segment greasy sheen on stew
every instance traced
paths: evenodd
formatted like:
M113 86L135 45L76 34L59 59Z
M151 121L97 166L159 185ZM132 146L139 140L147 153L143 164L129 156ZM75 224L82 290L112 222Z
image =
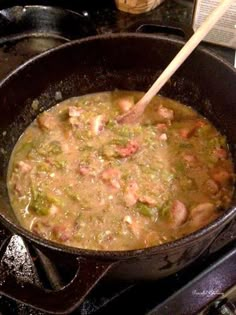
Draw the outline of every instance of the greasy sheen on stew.
M149 247L178 239L204 226L219 216L229 206L233 191L233 167L225 137L219 133L211 123L192 109L173 100L158 96L154 98L139 123L120 125L116 122L117 116L129 110L144 93L138 92L114 91L76 97L63 101L40 115L26 130L17 143L11 157L8 173L8 189L12 206L19 221L25 228L46 239L80 248L99 250L128 250Z

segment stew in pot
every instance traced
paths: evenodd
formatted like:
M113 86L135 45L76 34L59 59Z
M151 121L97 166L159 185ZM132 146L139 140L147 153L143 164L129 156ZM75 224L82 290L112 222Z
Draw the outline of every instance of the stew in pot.
M139 123L128 125L119 125L116 121L117 116L129 110L144 93L139 92L115 91L87 95L66 100L47 111L40 114L19 139L12 153L8 173L8 187L10 199L16 215L24 227L44 238L75 247L98 250L126 250L149 247L177 239L198 229L215 219L229 206L232 197L234 176L233 167L225 137L219 133L211 123L192 109L173 100L158 96L154 98Z

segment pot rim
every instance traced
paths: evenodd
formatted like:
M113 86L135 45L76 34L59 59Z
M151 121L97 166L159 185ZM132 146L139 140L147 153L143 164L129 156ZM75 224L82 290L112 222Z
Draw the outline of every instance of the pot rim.
M27 61L22 64L8 74L5 78L0 81L0 88L9 80L29 65L34 63L48 55L58 51L63 50L72 46L76 46L84 43L97 40L101 40L105 39L106 40L118 38L144 38L163 41L176 43L180 45L184 45L186 40L182 39L171 38L160 34L155 35L151 34L138 33L128 32L123 32L121 33L113 33L98 35L89 36L84 38L70 41L61 45L48 50L37 55L31 58ZM236 68L228 61L221 56L217 54L209 49L201 46L201 42L198 47L194 50L192 54L197 51L205 54L216 60L222 64L235 74L236 74Z
M93 257L110 260L124 260L134 258L151 256L171 250L176 250L177 248L187 244L192 243L198 239L211 233L212 231L221 229L236 216L236 206L232 206L215 220L202 228L179 239L159 245L146 248L122 251L106 251L83 249L60 244L55 242L44 239L30 232L24 228L13 223L0 212L0 221L10 230L22 236L35 243L48 249L70 254L74 254L78 256ZM24 68L29 66L35 62L38 62L45 57L52 54L56 51L64 50L72 46L76 46L88 42L98 40L106 40L120 38L144 38L174 43L180 45L184 45L184 40L169 38L162 35L145 34L135 33L115 33L111 34L99 35L92 36L77 40L71 41L42 53L32 58L13 71L0 82L0 89L12 79L15 75L19 75ZM236 70L229 62L205 48L199 47L196 50L213 58L222 64L235 74L236 74Z

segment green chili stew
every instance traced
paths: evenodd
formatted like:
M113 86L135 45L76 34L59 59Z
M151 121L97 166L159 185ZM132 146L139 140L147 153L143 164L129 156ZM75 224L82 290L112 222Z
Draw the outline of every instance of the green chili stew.
M47 239L75 247L98 250L125 250L149 247L177 239L198 229L215 219L229 206L232 197L234 176L233 167L225 137L218 132L209 121L201 116L192 109L175 101L159 96L155 97L139 123L130 125L119 125L116 121L117 116L129 110L144 93L137 92L115 91L87 95L69 99L40 114L37 118L26 130L17 143L11 157L8 173L8 189L13 208L21 224L27 229Z

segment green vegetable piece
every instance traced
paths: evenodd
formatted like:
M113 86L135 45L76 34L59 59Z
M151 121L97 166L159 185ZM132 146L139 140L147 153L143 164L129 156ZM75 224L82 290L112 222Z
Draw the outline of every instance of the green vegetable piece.
M54 204L61 207L64 207L64 203L63 200L60 199L54 196L47 196L48 200L52 203L50 204Z
M211 126L207 124L208 125L205 125L197 129L197 133L200 137L205 138L205 137L209 137L209 135L210 135L212 131L212 127Z
M138 211L138 212L147 217L151 217L155 214L156 210L156 208L152 208L148 206L148 205L141 202L138 202L136 206L136 207Z
M209 153L205 155L206 162L208 162L207 164L210 168L214 166L214 163L215 165L218 161L218 160L217 156L213 155L211 151L209 152L207 152Z
M175 166L175 168L177 172L182 174L183 173L185 172L185 166L183 162L182 161L178 161Z
M48 215L50 211L52 204L63 207L64 206L64 202L58 198L57 197L48 195L38 190L39 189L31 185L31 192L32 198L30 204L30 209L36 212L36 214L41 215Z
M54 159L53 164L57 169L61 169L60 170L65 168L67 164L67 161L65 160L57 159L59 160L55 160Z
M51 156L58 155L62 153L62 150L60 142L55 140L56 141L51 141L50 143L46 144L42 144L37 147L37 153L43 156Z
M114 120L109 120L107 124L106 123L106 128L111 129L109 130L113 130L116 125L117 127L117 122Z
M50 210L50 208L52 204L50 200L44 194L40 193L37 193L35 196L35 192L32 196L33 198L30 204L30 208L34 211L39 215L48 215Z
M212 148L216 148L225 147L226 143L226 138L223 136L216 136L218 137L213 137L213 138L209 140L209 144Z
M37 197L39 193L38 191L38 187L33 185L32 183L31 186L31 194L34 201Z
M39 151L34 148L28 153L28 158L32 160L38 161L42 159L41 158Z
M68 114L68 110L66 109L62 110L64 111L59 112L58 117L60 120L61 121L63 122L68 120L69 116Z
M86 136L87 138L86 132L79 130L80 131L75 130L74 133L77 139L83 141L87 139Z
M192 144L188 142L181 142L183 143L179 143L179 148L183 149L187 148L185 149L189 149L193 148L193 144Z
M171 206L171 202L169 201L165 201L167 202L164 202L162 206L159 209L159 216L164 219L165 217L166 219L169 215Z
M173 175L175 174L168 172L170 171L164 170L163 170L161 175L162 175L163 180L169 183L173 180L175 176Z
M72 200L80 202L81 200L80 196L78 196L80 195L72 192L67 191L67 194Z
M113 145L105 145L102 150L102 155L109 159L113 157L116 157L117 155L115 148L115 146Z
M185 190L189 191L187 190L193 190L197 188L197 185L194 179L188 177L184 177L180 179L180 184L182 188L185 192Z
M109 144L112 145L119 145L124 146L128 144L129 140L130 139L128 139L124 137L125 138L116 138L112 140Z
M79 203L80 207L85 208L89 206L87 202L84 199L82 203L81 201L81 197L80 194L70 190L72 189L70 188L65 188L65 190L64 190L68 197L72 199L71 200L75 201Z
M133 133L130 127L128 126L123 126L118 129L118 134L123 137L132 137Z
M62 150L61 145L59 141L53 141L49 143L49 145L48 149L49 153L53 155L57 155L62 153Z
M24 154L26 156L28 155L34 146L33 142L25 142L27 143L23 143L17 151L16 154Z
M79 151L83 151L81 152L85 151L86 153L89 152L93 151L94 147L90 145L85 144L87 145L81 146L79 147Z
M49 164L42 162L43 163L39 163L39 165L37 167L37 171L42 172L46 172L46 173L50 172L51 168L50 168Z

